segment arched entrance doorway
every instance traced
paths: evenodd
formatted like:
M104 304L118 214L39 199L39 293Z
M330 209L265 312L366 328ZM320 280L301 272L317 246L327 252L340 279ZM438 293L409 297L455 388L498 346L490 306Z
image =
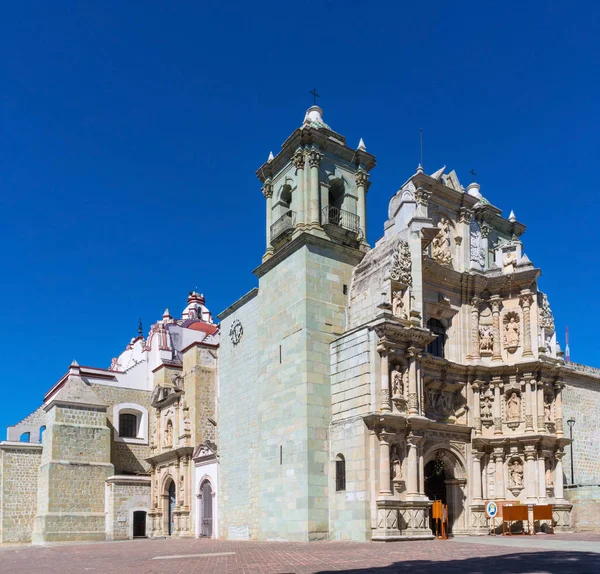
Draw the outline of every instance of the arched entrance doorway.
M133 516L133 537L135 538L146 537L146 511L134 511Z
M456 454L445 448L433 447L425 456L426 462L424 470L425 493L430 500L439 500L448 505L448 523L449 531L455 534L467 533L465 506L466 494L466 474L464 466Z
M210 482L207 480L202 483L200 490L200 511L201 521L200 536L211 538L212 536L213 520L213 503L212 488Z
M168 528L167 529L169 535L172 535L174 531L174 514L176 502L176 489L174 481L170 480L168 484L167 509Z

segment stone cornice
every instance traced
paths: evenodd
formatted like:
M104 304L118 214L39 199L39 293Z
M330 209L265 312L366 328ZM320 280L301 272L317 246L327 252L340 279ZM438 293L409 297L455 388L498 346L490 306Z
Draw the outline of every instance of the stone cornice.
M194 448L190 446L183 446L181 447L175 448L147 458L146 459L147 462L154 466L166 462L173 460L177 460L183 456L187 456L191 457L193 454Z
M347 262L356 265L361 261L365 254L364 251L340 244L307 232L301 233L290 242L274 253L272 257L268 259L252 272L259 278L266 274L297 250L307 245L327 248L337 252L340 260L346 259ZM222 320L225 310L217 317Z
M221 321L223 320L247 303L249 301L258 295L260 289L256 288L253 288L239 299L216 316Z

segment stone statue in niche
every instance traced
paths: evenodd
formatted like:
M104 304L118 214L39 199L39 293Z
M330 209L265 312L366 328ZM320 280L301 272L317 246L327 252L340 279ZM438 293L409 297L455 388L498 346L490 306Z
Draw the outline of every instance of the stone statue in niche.
M182 475L180 475L179 486L179 496L180 500L184 501L184 476Z
M493 325L480 325L479 329L480 341L480 351L493 351Z
M397 244L393 252L391 269L390 274L390 278L394 281L400 282L408 286L412 286L412 278L411 273L412 263L409 245L407 241L400 239Z
M523 465L520 459L514 459L509 465L509 487L523 487Z
M428 410L432 411L436 409L437 399L438 401L437 389L431 388L426 389L425 397Z
M391 454L390 458L392 473L392 480L397 481L402 479L402 468L399 450L397 445L393 445L391 449Z
M433 258L438 262L444 265L448 265L452 263L450 230L450 222L445 218L443 216L437 226L439 230L432 243L432 250Z
M481 397L481 405L480 409L482 421L483 420L493 421L493 414L492 407L493 403L490 391L488 389Z
M519 315L515 312L508 312L504 318L504 342L505 346L508 350L513 352L519 346L520 336L520 322Z
M399 366L396 366L392 372L391 376L392 396L400 396L404 394L403 383L403 378L402 373Z
M514 390L508 397L506 401L506 408L507 418L509 421L514 420L520 420L520 409L521 401L519 395Z
M392 312L395 317L402 319L406 319L407 315L403 299L403 292L400 290L394 290L392 296Z
M516 254L516 250L508 250L504 251L502 260L503 270L506 273L514 273L514 268L517 263Z
M448 414L453 414L454 410L453 405L453 393L445 391L440 394L440 409L443 413Z
M544 419L545 423L550 423L554 422L552 418L551 409L552 411L552 398L550 395L546 394L544 396Z

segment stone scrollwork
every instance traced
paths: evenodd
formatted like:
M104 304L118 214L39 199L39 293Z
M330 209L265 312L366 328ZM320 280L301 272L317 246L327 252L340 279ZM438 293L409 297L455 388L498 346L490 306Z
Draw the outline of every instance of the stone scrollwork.
M305 157L303 152L300 148L299 150L297 150L292 159L293 164L296 169L304 169L305 165Z
M309 153L307 154L308 156L309 166L312 167L319 167L320 164L322 159L322 154L315 149L311 149Z
M355 179L357 187L366 187L368 183L368 179L369 175L368 173L362 170L359 170L355 175Z
M407 241L400 239L397 244L394 250L392 260L392 265L390 273L390 278L401 283L408 286L412 286L412 278L411 274L412 264L410 249Z

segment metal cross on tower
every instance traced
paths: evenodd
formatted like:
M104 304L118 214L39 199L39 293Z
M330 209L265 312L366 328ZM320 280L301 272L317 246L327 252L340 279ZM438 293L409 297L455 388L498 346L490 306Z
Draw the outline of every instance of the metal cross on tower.
M475 171L474 170L473 168L469 173L472 175L472 180L474 183L475 179L476 175L477 175Z
M313 94L313 105L316 105L316 98L321 96L316 92L316 88L313 88L313 90L309 92L312 96Z

